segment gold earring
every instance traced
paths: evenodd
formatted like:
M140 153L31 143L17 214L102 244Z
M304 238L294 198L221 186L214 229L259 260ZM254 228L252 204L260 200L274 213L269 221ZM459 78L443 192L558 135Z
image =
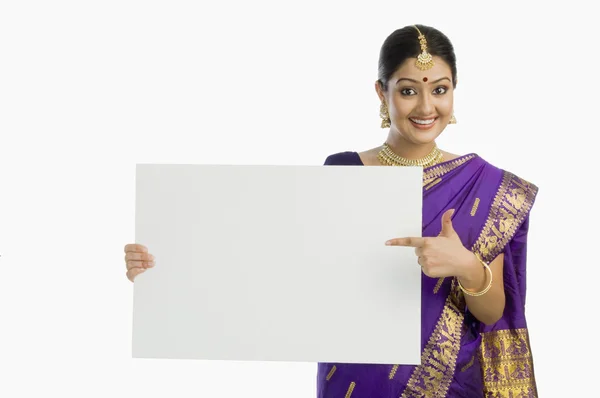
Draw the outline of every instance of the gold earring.
M457 122L456 118L455 118L454 114L453 114L449 122L449 124L456 124Z
M381 124L381 128L387 128L391 127L391 122L388 110L384 102L382 102L380 108L380 116L382 120Z

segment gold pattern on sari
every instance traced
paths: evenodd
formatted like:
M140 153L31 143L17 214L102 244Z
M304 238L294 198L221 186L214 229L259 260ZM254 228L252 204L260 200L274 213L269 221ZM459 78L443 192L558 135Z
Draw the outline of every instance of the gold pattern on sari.
M475 356L473 356L469 362L461 369L461 372L465 372L468 369L474 364Z
M436 179L453 170L474 158L477 155L471 154L454 160L449 162L444 163L427 169L423 175L423 185L425 186L431 183Z
M326 381L329 381L337 369L336 365L333 365L333 366L326 378Z
M390 372L389 376L389 380L393 380L398 369L399 365L393 365L393 366Z
M511 173L505 171L503 177L501 185L493 201L487 221L472 250L478 252L484 261L490 262L501 253L512 238L527 215L533 204L533 200L537 192L537 187L523 180Z
M355 382L351 382L347 392L345 396L345 398L350 398L353 392L356 385L356 383Z
M432 182L426 186L425 185L425 190L428 190L441 182L442 182L442 178L438 178Z
M421 359L422 365L416 367L413 372L401 397L405 398L424 397L445 397L453 379L463 331L464 309L465 309L464 298L453 279L451 292L448 296L442 313L430 338L423 351Z
M480 198L476 198L473 205L472 209L470 213L471 216L475 216L479 206L480 202Z
M528 334L526 329L510 329L483 333L483 341L479 348L479 354L482 366L485 396L499 398L518 396L529 397L537 397L535 380L533 373L533 364L528 341ZM512 238L532 207L537 190L536 186L510 173L505 171L501 185L495 197L486 223L472 250L479 253L481 257L490 262L501 253Z
M533 363L527 329L509 329L482 333L482 342L479 353L483 373L484 385L484 391L487 397L501 398L524 397L536 397L537 393L533 370Z
M445 279L446 278L442 277L438 279L438 281L435 286L433 292L435 294L437 294L443 283Z

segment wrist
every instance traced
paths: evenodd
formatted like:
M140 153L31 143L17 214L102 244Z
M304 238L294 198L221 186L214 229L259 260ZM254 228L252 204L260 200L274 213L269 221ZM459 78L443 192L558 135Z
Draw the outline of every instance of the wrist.
M474 253L468 251L468 253L465 257L464 268L462 273L458 277L462 285L465 289L474 290L478 290L485 284L486 280L486 275L484 267L482 267L480 262Z

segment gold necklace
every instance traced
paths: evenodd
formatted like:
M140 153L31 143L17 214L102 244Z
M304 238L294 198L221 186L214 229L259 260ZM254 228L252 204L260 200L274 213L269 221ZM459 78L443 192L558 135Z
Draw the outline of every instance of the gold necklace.
M408 159L400 156L393 152L387 143L384 143L382 148L377 156L382 165L397 166L417 166L427 168L442 162L443 158L443 155L436 145L429 154L423 158L419 159Z

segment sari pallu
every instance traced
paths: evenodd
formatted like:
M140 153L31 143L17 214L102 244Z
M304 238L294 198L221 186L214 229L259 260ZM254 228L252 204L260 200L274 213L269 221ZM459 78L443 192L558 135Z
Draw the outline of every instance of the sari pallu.
M435 237L441 232L441 217L448 209L455 209L453 225L465 247L480 254L481 258L488 263L504 252L504 281L506 297L506 307L502 320L491 326L483 325L470 313L455 278L432 278L422 275L422 356L420 366L394 365L319 363L317 378L317 398L334 398L443 397L491 397L498 398L537 397L533 366L524 312L526 248L529 214L537 193L537 187L508 172L495 167L473 153L424 170L423 189L423 236ZM363 165L357 152L342 152L328 157L324 165ZM392 350L395 342L389 341Z

